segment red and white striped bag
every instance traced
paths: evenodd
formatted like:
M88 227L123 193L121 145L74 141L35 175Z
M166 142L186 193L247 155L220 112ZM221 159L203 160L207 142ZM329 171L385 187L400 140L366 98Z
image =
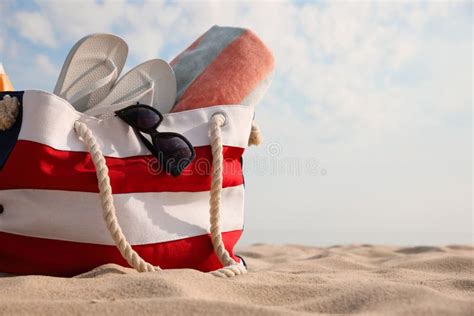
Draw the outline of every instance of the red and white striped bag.
M158 130L181 133L191 142L196 152L196 157L180 176L176 178L158 170L156 161L129 126L117 117L98 119L77 112L64 100L50 93L34 90L21 92L1 92L3 118L0 127L0 271L15 274L41 274L63 276L75 275L107 263L129 265L140 271L152 271L160 268L190 268L206 271L221 269L214 273L224 277L244 273L245 269L232 250L243 231L244 182L241 157L249 141L254 111L252 107L235 105L222 105L166 114ZM8 108L16 117L15 123L3 132Z

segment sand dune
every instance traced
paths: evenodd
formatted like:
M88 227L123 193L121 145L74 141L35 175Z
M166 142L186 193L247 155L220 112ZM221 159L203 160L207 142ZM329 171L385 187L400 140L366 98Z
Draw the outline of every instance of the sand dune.
M70 279L35 276L0 278L0 314L87 314L92 313L122 315L163 314L250 315L288 315L304 313L348 313L418 315L422 314L451 315L472 315L474 310L474 248L469 246L423 247L406 247L402 248L365 245L337 246L326 248L316 248L300 246L283 246L255 245L238 252L245 257L250 268L248 275L230 279L222 279L191 270L170 270L157 273L140 274L130 269L114 265L106 265L84 274Z

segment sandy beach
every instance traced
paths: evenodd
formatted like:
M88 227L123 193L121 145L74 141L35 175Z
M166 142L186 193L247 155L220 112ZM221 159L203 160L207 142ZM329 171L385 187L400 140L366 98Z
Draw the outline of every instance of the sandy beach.
M474 304L474 248L470 246L421 247L395 247L366 245L336 246L325 248L298 246L253 245L239 251L249 264L249 271L247 275L230 279L220 279L210 275L190 270L169 270L161 272L140 274L131 269L113 265L106 265L70 279L40 276L0 277L0 314L51 315L78 314L111 314L118 315L169 314L186 315L195 314L218 315L288 315L304 313L345 313L420 315L472 315Z

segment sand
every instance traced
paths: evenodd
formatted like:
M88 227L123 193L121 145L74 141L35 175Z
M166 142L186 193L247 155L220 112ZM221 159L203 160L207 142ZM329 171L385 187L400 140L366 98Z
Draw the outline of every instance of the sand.
M318 248L299 246L254 245L239 252L246 258L250 268L249 274L231 279L221 279L192 270L171 270L155 273L140 274L130 269L110 264L71 279L40 276L0 277L0 314L28 314L43 315L85 314L142 315L171 314L186 315L195 314L218 315L288 315L310 313L347 313L421 315L473 315L474 301L474 248L470 246L418 247L402 248L398 247L359 245Z

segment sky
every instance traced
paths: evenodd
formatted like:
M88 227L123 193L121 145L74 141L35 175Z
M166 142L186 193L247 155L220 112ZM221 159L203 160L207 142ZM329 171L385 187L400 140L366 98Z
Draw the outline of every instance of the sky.
M409 245L471 244L473 239L472 100L473 81L472 68L472 3L458 1L388 2L346 1L241 2L107 1L18 1L0 0L0 13L5 19L0 19L0 59L17 90L34 89L52 90L67 53L75 42L89 33L108 32L117 34L127 41L130 51L125 71L147 59L162 58L169 61L214 24L250 28L265 42L275 55L276 70L272 85L263 101L256 107L256 118L261 127L266 142L258 148L249 148L245 155L246 195L245 230L241 245L260 242L324 246L361 243Z

